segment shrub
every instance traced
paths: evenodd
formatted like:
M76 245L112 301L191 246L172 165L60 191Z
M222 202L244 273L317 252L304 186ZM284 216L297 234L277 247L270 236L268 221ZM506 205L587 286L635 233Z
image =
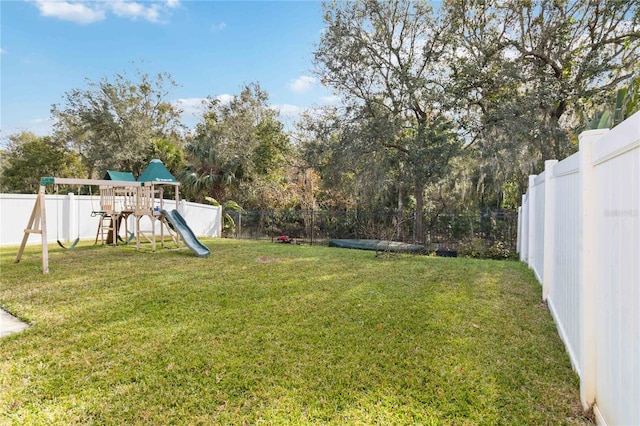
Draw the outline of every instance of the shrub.
M461 257L485 259L495 259L500 260L517 258L515 251L511 250L505 242L501 241L492 241L484 240L481 238L475 237L461 241L458 246L458 255Z

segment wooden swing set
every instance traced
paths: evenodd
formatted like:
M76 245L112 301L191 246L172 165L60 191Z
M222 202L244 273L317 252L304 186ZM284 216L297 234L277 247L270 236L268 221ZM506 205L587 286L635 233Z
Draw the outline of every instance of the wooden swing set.
M141 236L152 244L152 251L156 251L156 220L160 220L160 235L162 248L165 240L164 228L168 229L168 235L179 248L180 241L179 234L172 230L163 214L163 185L171 185L175 187L175 201L177 207L179 200L178 182L147 182L83 179L47 177L42 177L35 204L28 222L15 262L19 264L30 234L40 234L42 249L42 271L45 275L49 272L47 227L46 216L46 186L52 184L56 186L61 185L99 186L100 192L100 209L92 211L91 216L100 216L95 243L100 239L102 244L118 244L120 225L125 223L125 234L129 236L124 243L129 243L135 236L136 240L136 247L139 251ZM145 217L149 217L151 221L151 230L141 230L140 220ZM132 214L135 219L135 233L128 233L128 219ZM77 239L69 247L65 247L58 238L58 243L62 248L73 249L77 244L80 237L78 229Z

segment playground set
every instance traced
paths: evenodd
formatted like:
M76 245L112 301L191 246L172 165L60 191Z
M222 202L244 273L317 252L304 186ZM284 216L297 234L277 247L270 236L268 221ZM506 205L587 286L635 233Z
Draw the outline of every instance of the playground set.
M136 249L140 249L141 238L151 243L152 251L156 252L156 222L160 222L160 235L161 247L164 247L165 231L178 248L181 240L199 257L207 257L210 253L209 249L199 241L182 216L177 210L168 211L164 210L164 186L174 186L176 207L179 202L179 183L164 166L160 160L153 160L136 181L132 173L108 171L103 180L48 177L41 178L40 188L17 255L16 263L20 262L30 234L40 234L42 243L42 270L45 274L49 272L48 257L48 246L45 201L47 185L54 185L56 194L58 185L99 186L100 208L92 211L91 216L100 216L95 243L117 245L119 240L128 245L135 237ZM142 229L140 222L145 217L151 221L151 229ZM128 226L129 216L134 218L134 232L129 232ZM58 240L60 247L71 249L77 245L80 236L67 248ZM118 233L124 224L126 240L122 239Z

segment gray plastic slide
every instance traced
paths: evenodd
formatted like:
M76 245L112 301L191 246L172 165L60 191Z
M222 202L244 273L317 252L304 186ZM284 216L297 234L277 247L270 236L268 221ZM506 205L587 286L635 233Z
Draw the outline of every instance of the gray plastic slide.
M199 257L208 257L210 254L210 249L201 243L187 224L185 220L177 210L168 211L162 210L161 212L173 226L187 246Z

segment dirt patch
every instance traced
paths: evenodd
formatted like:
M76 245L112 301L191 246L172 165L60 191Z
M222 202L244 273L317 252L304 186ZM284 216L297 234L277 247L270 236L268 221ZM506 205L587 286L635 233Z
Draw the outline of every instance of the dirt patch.
M258 263L275 263L280 261L280 259L272 257L259 256L261 257L257 257L255 261Z

